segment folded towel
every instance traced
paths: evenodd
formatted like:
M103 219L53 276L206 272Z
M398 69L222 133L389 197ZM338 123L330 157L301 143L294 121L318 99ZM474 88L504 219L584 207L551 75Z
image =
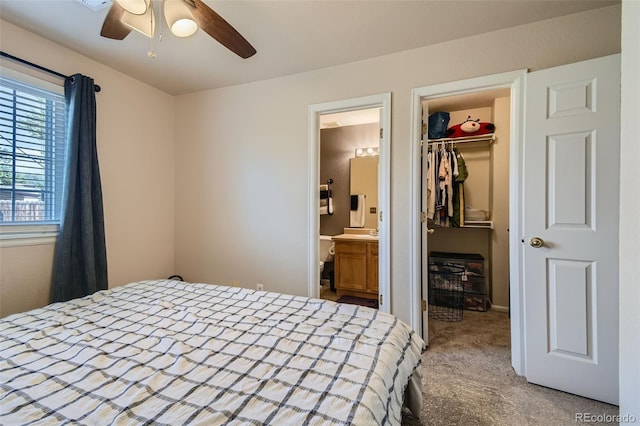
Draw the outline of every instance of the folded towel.
M358 195L351 195L350 198L350 210L352 211L356 211L358 208Z
M320 215L332 215L333 213L333 206L332 199L331 197L327 199L329 200L321 200L320 203ZM323 201L326 201L326 204L323 203Z
M364 227L365 223L365 195L356 195L357 201L357 210L350 210L350 227Z
M332 194L328 184L319 184L320 204L320 215L332 215L333 213Z

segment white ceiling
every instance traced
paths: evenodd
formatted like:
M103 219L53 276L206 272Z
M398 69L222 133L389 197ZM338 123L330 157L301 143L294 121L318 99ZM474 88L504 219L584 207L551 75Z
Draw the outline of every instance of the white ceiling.
M100 29L108 8L94 11L74 0L0 0L0 18L19 26L174 95L268 79L370 58L554 17L617 4L621 0L395 0L301 1L239 0L229 1L203 0L229 22L257 49L257 54L248 59L240 59L202 31L187 39L178 39L166 31L166 23L162 41L154 40L157 59L150 59L147 54L152 40L134 31L124 41L116 41L100 37Z

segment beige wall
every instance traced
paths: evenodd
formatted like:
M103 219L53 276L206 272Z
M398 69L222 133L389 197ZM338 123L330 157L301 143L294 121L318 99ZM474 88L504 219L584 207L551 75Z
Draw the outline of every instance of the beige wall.
M391 178L391 282L392 312L409 322L407 304L410 297L410 224L413 216L410 210L411 164L411 88L525 68L536 70L620 52L620 6L613 6L592 11L372 59L281 78L177 97L176 128L181 137L176 155L176 270L190 279L225 284L237 279L244 287L254 287L256 282L265 283L265 289L307 295L308 241L308 162L307 107L313 104L388 92L392 92Z
M50 284L52 271L54 246L51 244L41 245L6 248L0 248L0 316L26 311L35 308L44 306L50 302Z
M175 174L174 151L174 98L128 76L6 22L2 21L0 28L0 48L6 52L68 75L78 72L93 77L103 90L97 94L97 140L103 190L109 282L111 287L142 279L166 276L174 271L174 178ZM0 316L42 306L49 300L53 253L53 245L0 248Z

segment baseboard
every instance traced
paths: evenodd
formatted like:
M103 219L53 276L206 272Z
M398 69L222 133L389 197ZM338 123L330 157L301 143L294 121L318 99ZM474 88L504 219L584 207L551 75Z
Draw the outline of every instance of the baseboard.
M491 305L491 309L496 311L503 312L509 312L509 308L504 306L495 305Z

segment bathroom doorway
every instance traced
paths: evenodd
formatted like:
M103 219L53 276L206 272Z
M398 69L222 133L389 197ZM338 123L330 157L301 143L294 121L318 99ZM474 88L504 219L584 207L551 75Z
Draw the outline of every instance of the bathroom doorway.
M342 296L342 290L336 287L336 272L335 243L332 238L349 232L377 235L378 229L378 186L380 107L367 109L320 115L320 242L320 298L336 301ZM362 299L370 300L369 304L375 305L378 296L377 291L371 291L362 295ZM351 196L363 198L361 202L356 211L351 209Z
M369 291L368 296L376 301L380 310L390 313L389 293L389 220L390 214L389 199L390 103L390 93L309 106L309 113L310 224L309 293L310 297L321 297L336 301L342 291L330 291L335 288L334 258L326 253L331 244L331 237L353 232L365 233L375 239L377 255L375 271L368 272L369 276L376 275L377 292ZM368 196L360 198L361 221L354 222L351 198L352 192ZM372 180L378 180L371 188L355 187L350 184L370 184ZM327 193L329 189L332 197L330 206L326 199ZM372 174L364 175L362 163L365 169L373 170ZM366 177L352 177L352 172Z

